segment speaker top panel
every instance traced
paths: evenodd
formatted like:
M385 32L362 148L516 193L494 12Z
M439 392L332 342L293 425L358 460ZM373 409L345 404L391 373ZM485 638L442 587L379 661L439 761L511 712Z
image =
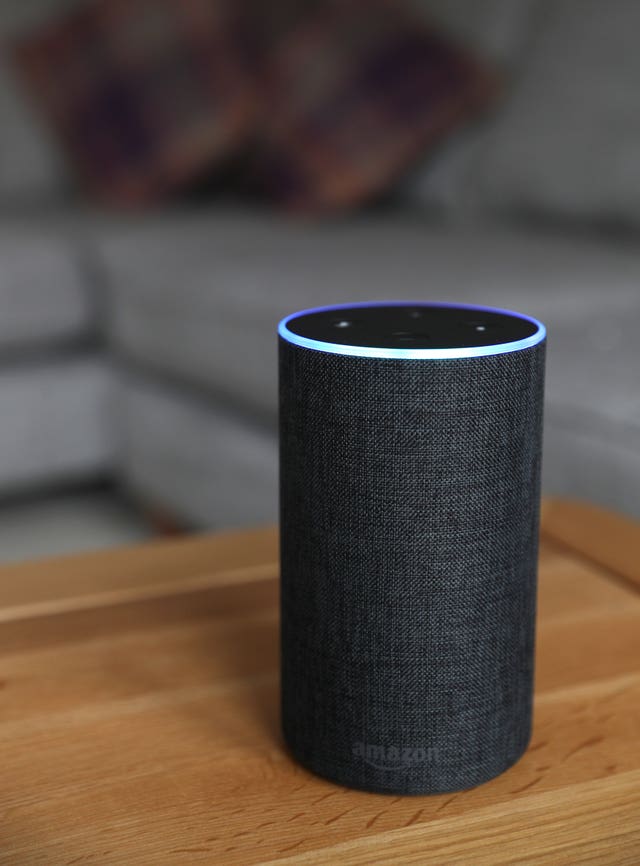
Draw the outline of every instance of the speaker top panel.
M281 321L279 327L280 336L290 342L309 349L340 354L374 357L416 358L476 357L520 350L537 344L545 338L545 325L532 318L516 312L481 306L417 302L378 302L324 307L294 313Z

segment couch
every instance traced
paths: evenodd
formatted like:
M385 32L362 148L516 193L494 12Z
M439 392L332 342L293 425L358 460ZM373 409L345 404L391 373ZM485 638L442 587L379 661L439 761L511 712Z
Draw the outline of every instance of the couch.
M385 206L331 221L298 221L227 201L129 217L93 211L77 203L70 178L6 69L0 72L0 109L13 141L0 160L0 353L0 493L110 477L142 501L161 508L192 527L226 527L273 521L277 515L276 329L278 318L296 309L335 302L405 298L467 301L522 310L546 321L549 337L543 485L546 492L581 497L640 516L640 255L640 133L636 103L640 64L631 35L640 23L640 11L632 0L565 0L416 1L458 36L492 57L510 83L499 112L457 135L433 158L416 168Z

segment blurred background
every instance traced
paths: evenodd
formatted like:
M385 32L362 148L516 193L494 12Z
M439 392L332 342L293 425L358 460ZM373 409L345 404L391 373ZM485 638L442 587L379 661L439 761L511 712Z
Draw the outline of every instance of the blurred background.
M549 334L544 476L544 492L579 497L640 517L640 58L640 4L635 0L271 0L0 0L0 561L103 547L166 533L244 526L277 520L276 323L288 312L320 304L391 299L463 301L518 309L545 321Z

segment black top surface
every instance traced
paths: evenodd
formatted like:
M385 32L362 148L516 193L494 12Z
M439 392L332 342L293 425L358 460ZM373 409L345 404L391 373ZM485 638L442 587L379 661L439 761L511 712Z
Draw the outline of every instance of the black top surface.
M481 309L424 304L404 305L385 304L312 311L287 321L287 329L296 335L313 340L342 345L382 348L428 349L433 348L466 348L488 346L518 341L533 335L538 329L537 324L515 313L488 311Z

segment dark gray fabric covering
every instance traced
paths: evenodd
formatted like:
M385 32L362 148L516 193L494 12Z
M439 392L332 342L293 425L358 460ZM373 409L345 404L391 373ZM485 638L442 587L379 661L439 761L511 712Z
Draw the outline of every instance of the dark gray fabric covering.
M541 444L545 343L516 352L476 358L437 360L405 360L350 357L301 348L280 339L282 627L282 720L285 738L295 757L306 767L336 782L371 791L405 794L439 793L472 787L502 773L522 755L531 735Z

